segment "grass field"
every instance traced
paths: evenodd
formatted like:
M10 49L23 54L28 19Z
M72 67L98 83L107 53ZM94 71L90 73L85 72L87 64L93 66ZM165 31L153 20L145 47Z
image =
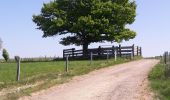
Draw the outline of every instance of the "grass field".
M114 59L110 59L107 63L107 60L94 60L91 65L90 62L91 61L70 61L69 64L69 71L67 74L65 71L65 61L46 62L33 62L21 63L21 80L18 82L16 82L16 63L0 63L0 91L3 89L25 86L25 85L34 84L42 81L44 83L40 85L33 88L26 89L21 92L25 93L16 93L9 94L13 96L10 97L9 95L8 97L13 99L17 99L19 96L31 93L32 92L37 91L42 89L47 88L56 84L65 82L66 81L72 77L78 75L86 74L87 73L93 70L94 70L112 65L123 63L131 60L127 59L118 59L115 63Z
M159 64L153 68L154 69L150 72L149 79L151 83L150 82L151 87L156 94L157 97L161 100L170 100L170 78L168 79L169 78L165 78L165 74L164 73L165 69L165 65L161 63Z

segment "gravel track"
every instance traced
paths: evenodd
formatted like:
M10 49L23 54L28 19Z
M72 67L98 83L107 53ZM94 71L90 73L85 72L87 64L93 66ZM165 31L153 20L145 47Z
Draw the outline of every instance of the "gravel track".
M142 60L134 61L114 66L109 67L94 71L86 75L79 76L75 77L70 81L66 83L52 87L49 89L34 93L30 96L20 98L20 100L151 100L153 99L153 95L150 91L148 87L148 81L147 76L149 72L159 61L157 60L144 59Z

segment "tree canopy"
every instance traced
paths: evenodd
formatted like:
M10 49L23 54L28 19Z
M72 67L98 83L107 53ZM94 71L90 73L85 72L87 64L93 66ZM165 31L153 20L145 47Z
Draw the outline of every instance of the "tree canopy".
M126 40L132 39L136 36L135 32L126 27L126 25L132 24L135 20L136 14L136 5L134 1L130 0L55 0L48 3L44 4L39 15L33 15L33 21L35 22L39 29L43 31L43 37L49 37L59 35L63 35L63 37L60 42L61 44L65 45L69 45L74 44L80 46L78 45L83 45L83 50L87 49L89 44L91 43L108 41L109 42L121 42L122 40Z

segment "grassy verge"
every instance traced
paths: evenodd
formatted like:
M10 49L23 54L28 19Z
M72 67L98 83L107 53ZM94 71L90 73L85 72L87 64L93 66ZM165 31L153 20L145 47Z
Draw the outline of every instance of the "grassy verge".
M9 93L7 95L3 96L3 98L0 96L1 99L8 100L15 100L22 96L28 95L33 92L48 88L56 84L60 84L65 82L72 78L74 76L85 74L90 72L91 71L105 67L109 66L126 62L131 61L127 59L118 59L115 63L114 59L110 59L108 62L105 60L95 60L91 65L89 61L70 61L69 64L69 72L67 73L65 73L65 63L64 61L48 62L40 62L26 63L22 63L21 66L21 78L20 82L16 82L15 80L16 74L16 64L14 63L0 63L0 91L3 89L7 89L17 87L21 87L26 85L35 84L41 82L43 83L39 84L36 86L24 89L21 90L17 92Z
M164 74L165 70L165 65L161 63L159 63L159 64L155 66L152 70L149 75L150 85L153 90L156 94L156 98L159 98L161 100L170 100L170 79L169 79L165 77L165 72Z

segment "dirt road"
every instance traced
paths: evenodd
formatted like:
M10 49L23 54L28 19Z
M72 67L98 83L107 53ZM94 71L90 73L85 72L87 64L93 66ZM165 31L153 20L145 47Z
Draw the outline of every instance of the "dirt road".
M69 82L61 85L55 86L47 90L41 92L35 93L28 97L24 97L19 99L22 100L152 100L152 94L149 90L147 86L148 85L147 78L148 73L154 65L155 65L160 61L156 60L138 60L140 61L135 61L123 64L117 65L113 67L105 68L100 70L94 71L86 75L80 76L74 78Z

